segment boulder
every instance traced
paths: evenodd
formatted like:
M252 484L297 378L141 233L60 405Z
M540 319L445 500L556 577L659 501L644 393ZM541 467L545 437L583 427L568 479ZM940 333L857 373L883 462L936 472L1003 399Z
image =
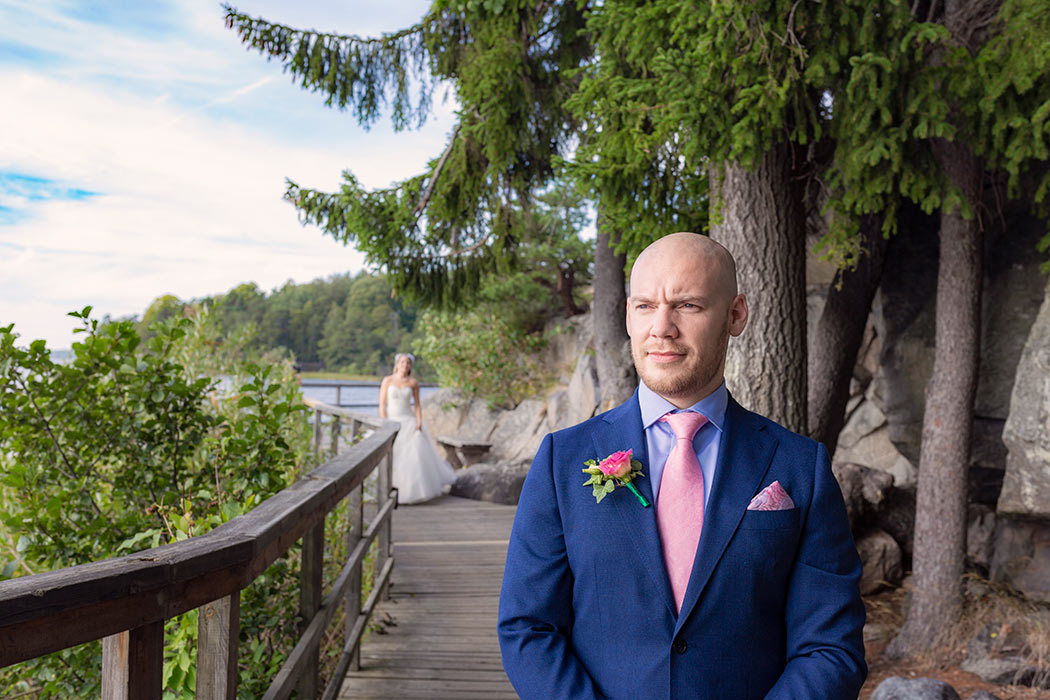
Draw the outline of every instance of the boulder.
M567 384L581 354L593 345L593 324L592 317L589 313L558 320L548 329L546 347L543 352L541 363L543 367L553 370L558 378L560 384Z
M833 462L850 462L863 465L892 475L894 484L900 487L913 486L917 480L917 469L898 449L890 438L889 423L880 406L880 399L877 393L882 386L878 382L871 382L863 395L853 397L848 405L847 420L840 434Z
M457 471L456 479L451 488L450 495L508 505L516 505L519 500L524 480L530 464L528 460L495 464L478 463Z
M466 405L466 411L455 435L461 439L476 441L489 441L490 435L506 411L490 407L485 400L477 398L470 398Z
M1024 640L1009 624L989 623L967 645L967 657L960 666L963 670L977 675L986 682L1004 685L1008 684L1050 688L1050 668L1039 667L1024 657Z
M932 369L938 246L936 227L921 220L908 223L908 234L890 240L887 257L895 262L885 268L871 316L883 346L875 379L892 442L912 463L918 465L926 387ZM1006 211L1006 226L991 228L986 236L985 266L979 381L975 401L975 413L979 420L1005 420L1013 404L1009 392L1022 384L1014 381L1022 350L1045 295L1046 280L1039 270L1041 260L1030 253L1046 228L1034 219ZM975 425L973 452L975 465L984 466L1002 457L1002 445L994 429L985 430ZM853 460L873 466L859 458Z
M886 679L879 684L871 696L871 700L962 700L958 694L951 685L939 680L931 678L924 678L906 679L897 675Z
M1001 512L997 518L993 551L990 568L990 576L993 581L1006 584L1033 599L1050 602L1050 523L1043 521L1025 520L1004 516Z
M554 432L570 426L574 424L571 417L571 403L569 394L566 389L559 389L552 394L547 398L546 423L546 432Z
M1003 430L1003 439L1008 451L1004 481L998 504L999 513L1050 519L1050 295L1047 295L1031 328L1017 370L1010 402L1010 411Z
M581 422L593 416L601 398L597 373L596 360L592 353L587 352L580 356L568 386L569 408L567 418L570 425Z
M833 473L840 486L851 525L856 530L858 526L868 520L880 511L888 493L893 488L893 478L890 474L858 464L848 463L833 463Z
M856 546L862 561L862 577L859 585L861 594L866 595L876 592L887 585L896 586L900 584L902 573L902 560L901 549L891 536L882 530L874 530L856 539Z
M905 557L910 559L913 549L913 535L916 506L916 493L914 488L899 489L895 488L889 492L882 508L874 519L874 525L890 534L900 546Z
M1045 313L1045 288L1048 280L1040 268L1041 256L1032 254L1038 235L1015 225L1009 234L1027 233L1027 240L1010 239L999 245L992 244L987 249L984 262L985 274L981 321L982 325L980 362L975 407L975 415L1003 420L1012 412L1012 392L1019 382L1018 368L1024 354L1029 331L1038 315Z
M532 459L545 432L547 405L545 400L532 398L522 401L512 410L502 412L487 441L493 444L492 451L499 460Z
M968 507L968 521L966 545L966 555L969 562L984 572L989 571L995 538L995 524L996 520L995 511L987 505L972 503Z
M463 395L460 391L448 388L440 388L422 399L424 423L428 431L432 436L441 435L454 435L458 433L461 424L469 409L471 400Z

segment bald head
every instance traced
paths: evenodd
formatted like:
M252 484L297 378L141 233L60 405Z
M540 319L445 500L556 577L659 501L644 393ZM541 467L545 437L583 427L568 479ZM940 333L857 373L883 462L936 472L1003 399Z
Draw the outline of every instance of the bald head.
M707 268L715 276L719 296L727 302L737 295L736 267L734 259L726 248L707 236L690 232L677 232L658 239L645 248L636 259L631 274L631 286L633 290L637 273L646 271L651 266L661 267L669 261L675 261L679 264L699 263L698 267Z
M716 390L722 381L728 338L742 333L747 320L746 297L737 293L735 263L726 249L706 236L683 232L669 235L654 242L639 255L632 270L626 322L634 361L640 377L647 387L680 408L686 408Z

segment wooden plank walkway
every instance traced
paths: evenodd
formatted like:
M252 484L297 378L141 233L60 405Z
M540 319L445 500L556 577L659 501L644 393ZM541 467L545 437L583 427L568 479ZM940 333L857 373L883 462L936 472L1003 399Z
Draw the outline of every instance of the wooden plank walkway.
M394 565L391 599L378 607L375 620L386 623L383 634L372 632L362 646L360 671L349 673L338 698L349 700L408 700L419 698L442 700L508 700L518 698L503 672L495 628L503 568L515 507L445 496L425 504L401 507L393 513Z

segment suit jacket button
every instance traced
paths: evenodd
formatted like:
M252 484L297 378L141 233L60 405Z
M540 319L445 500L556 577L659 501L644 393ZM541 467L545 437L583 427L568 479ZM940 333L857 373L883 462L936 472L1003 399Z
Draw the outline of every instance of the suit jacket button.
M681 640L676 640L673 644L672 648L675 653L679 654L683 654L688 650L688 645L685 641Z

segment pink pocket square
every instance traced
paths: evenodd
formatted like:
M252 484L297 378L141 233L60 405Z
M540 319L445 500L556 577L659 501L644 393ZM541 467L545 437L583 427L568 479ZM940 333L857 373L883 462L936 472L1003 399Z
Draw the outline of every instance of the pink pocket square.
M788 510L794 508L795 504L787 493L781 486L778 481L774 481L754 497L749 504L747 510L773 511L782 510Z

